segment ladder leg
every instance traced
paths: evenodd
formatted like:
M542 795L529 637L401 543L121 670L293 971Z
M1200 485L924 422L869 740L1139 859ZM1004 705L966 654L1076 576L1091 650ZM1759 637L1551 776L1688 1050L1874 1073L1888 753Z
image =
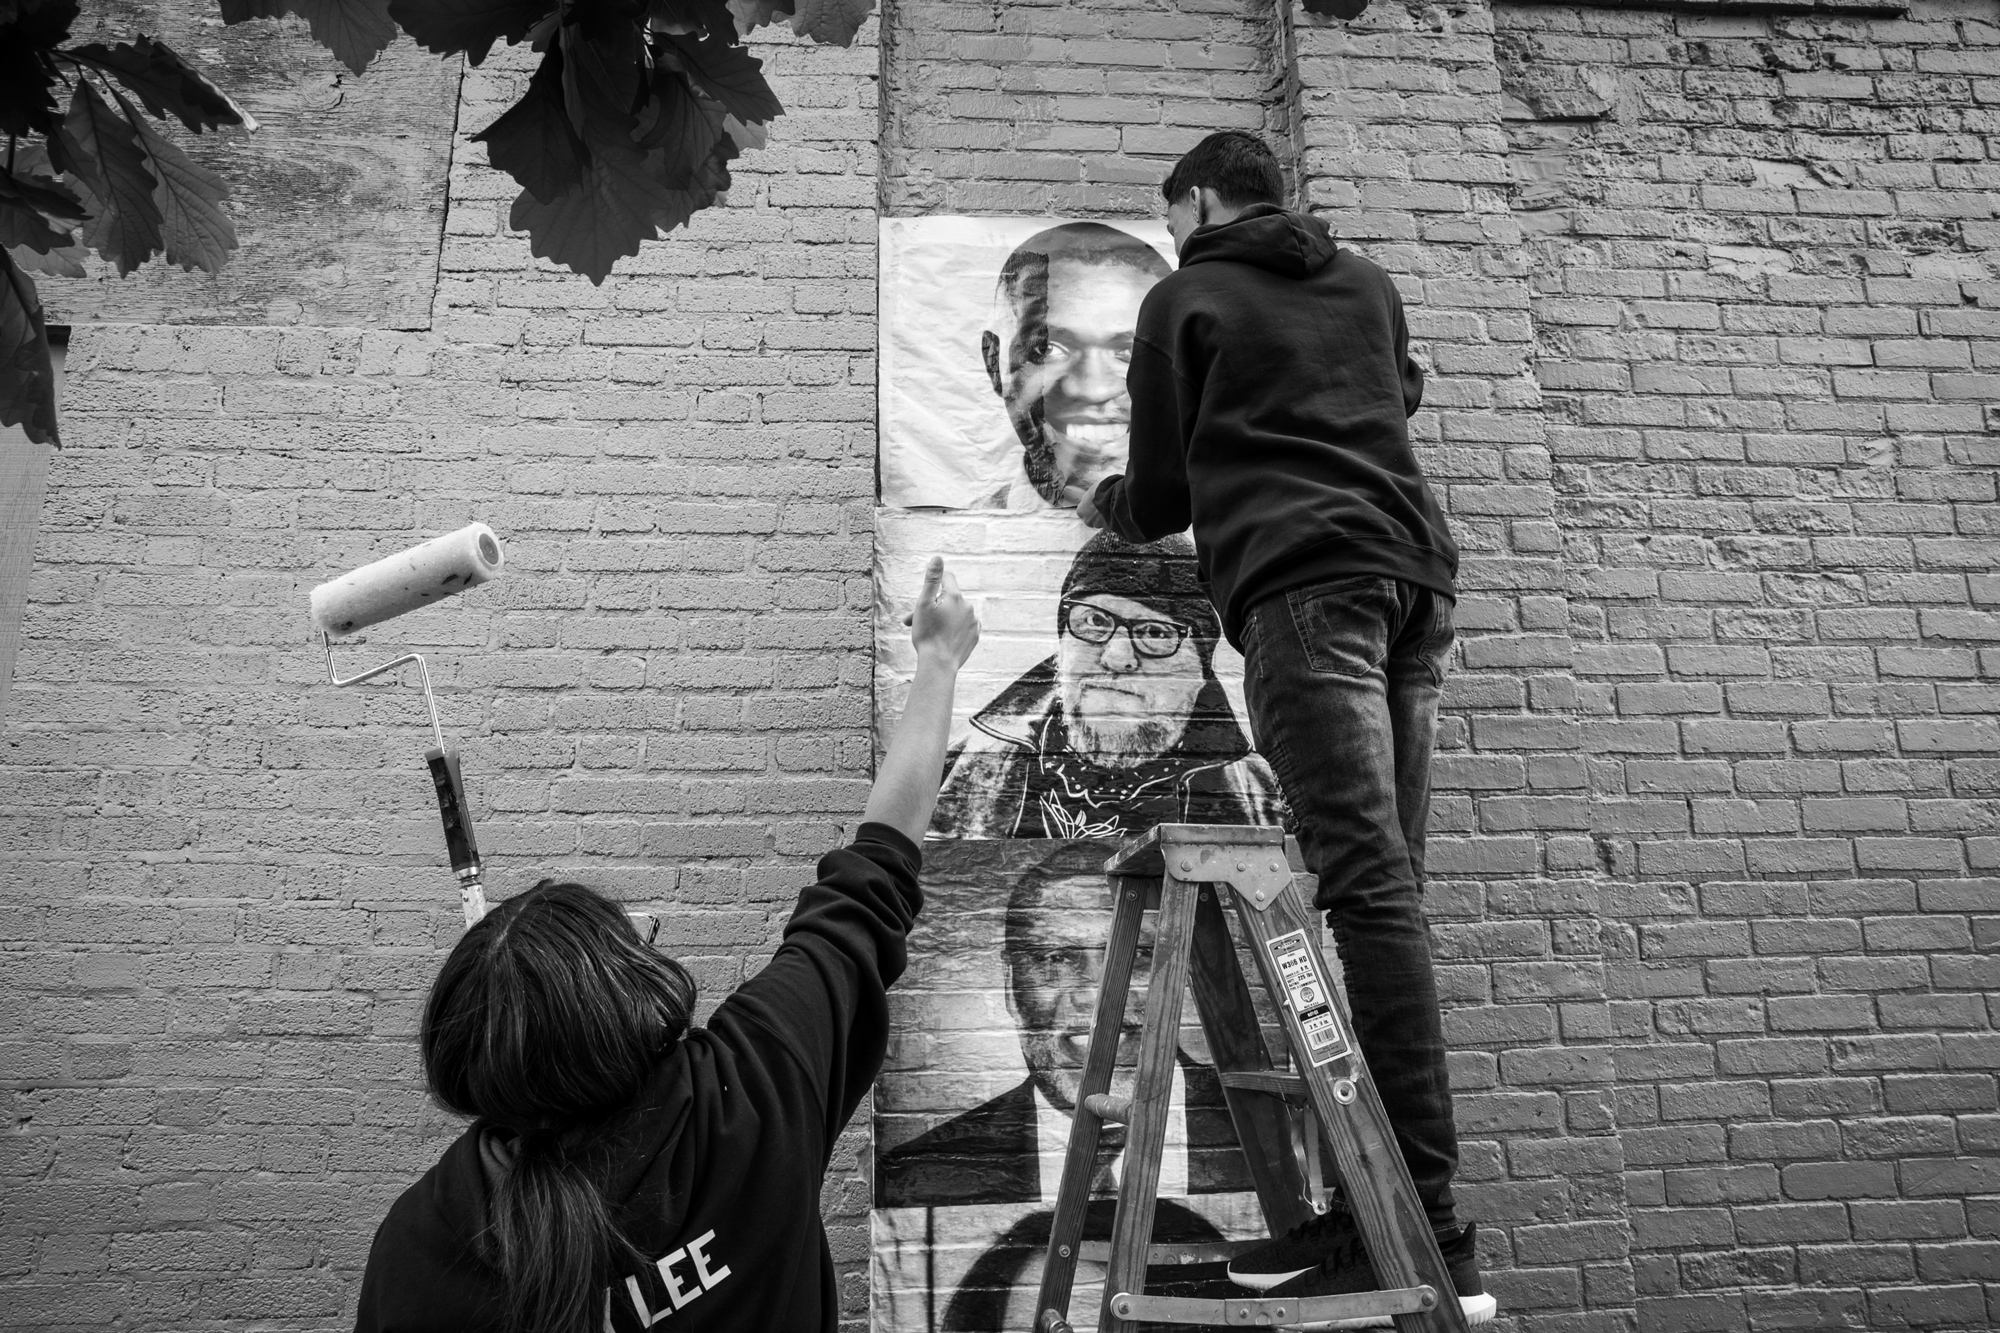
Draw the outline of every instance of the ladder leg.
M1142 1294L1156 1201L1184 997L1187 985L1198 886L1169 876L1163 879L1148 983L1138 1065L1132 1097L1100 1326L1107 1333L1126 1333L1136 1325L1115 1315L1112 1306L1118 1293Z
M1394 1316L1399 1333L1467 1333L1467 1326L1425 1211L1419 1200L1340 997L1332 986L1312 917L1305 911L1294 885L1260 911L1236 896L1237 914L1268 990L1277 1003L1313 1108L1332 1149L1349 1204L1383 1289L1430 1285L1440 1297L1432 1311Z
M1196 910L1190 975L1193 993L1211 1055L1219 1072L1266 1071L1274 1067L1217 895L1231 893L1226 886L1202 884ZM1289 1111L1277 1096L1226 1086L1222 1089L1269 1231L1276 1237L1313 1216L1307 1178L1302 1171Z
M1149 886L1141 879L1113 876L1115 902L1093 1025L1064 1165L1037 1304L1037 1330L1049 1310L1067 1318L1102 1122L1101 1118L1083 1104L1085 1098L1108 1092L1115 1064Z

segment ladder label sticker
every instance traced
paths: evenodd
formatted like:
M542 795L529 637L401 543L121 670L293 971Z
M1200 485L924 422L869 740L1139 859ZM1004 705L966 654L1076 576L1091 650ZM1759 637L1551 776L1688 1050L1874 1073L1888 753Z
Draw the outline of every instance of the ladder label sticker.
M1286 992L1288 1004L1296 1015L1305 1038L1308 1057L1314 1066L1321 1066L1350 1053L1352 1046L1331 1003L1331 988L1322 959L1303 929L1270 939L1269 947Z

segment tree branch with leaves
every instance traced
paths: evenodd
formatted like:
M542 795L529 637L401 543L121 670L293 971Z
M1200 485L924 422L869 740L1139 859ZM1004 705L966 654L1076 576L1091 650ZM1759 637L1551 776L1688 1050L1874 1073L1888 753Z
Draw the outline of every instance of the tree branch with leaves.
M716 202L730 184L728 165L747 147L761 147L781 105L742 39L755 28L789 16L795 32L821 42L850 45L875 0L219 0L225 24L295 15L357 75L403 31L430 52L480 65L497 43L527 44L542 57L521 99L477 135L493 165L520 184L509 224L530 234L532 252L601 283L617 262ZM244 109L167 45L143 34L120 44L67 46L79 0L0 0L0 133L6 136L4 171L0 171L0 424L21 425L36 442L59 442L49 344L33 274L83 275L82 256L93 251L124 275L158 255L185 268L217 271L237 245L221 179L194 162L148 121L175 118L193 132L256 124Z

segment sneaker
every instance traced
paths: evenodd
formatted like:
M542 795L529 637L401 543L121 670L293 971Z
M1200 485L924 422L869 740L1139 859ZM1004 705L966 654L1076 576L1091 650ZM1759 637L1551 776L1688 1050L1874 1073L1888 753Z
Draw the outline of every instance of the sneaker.
M1311 1297L1344 1295L1381 1289L1358 1232L1349 1223L1348 1231L1324 1255L1320 1265L1266 1290L1267 1297ZM1470 1223L1454 1234L1440 1233L1437 1240L1468 1325L1491 1322L1497 1312L1497 1301L1483 1290L1476 1257L1475 1227ZM1334 1330L1393 1326L1393 1317L1384 1315L1307 1323L1296 1326L1306 1330Z
M1228 1276L1238 1285L1252 1290L1265 1291L1298 1277L1320 1266L1330 1254L1358 1236L1350 1215L1337 1204L1327 1212L1311 1218L1270 1242L1233 1259L1228 1266Z

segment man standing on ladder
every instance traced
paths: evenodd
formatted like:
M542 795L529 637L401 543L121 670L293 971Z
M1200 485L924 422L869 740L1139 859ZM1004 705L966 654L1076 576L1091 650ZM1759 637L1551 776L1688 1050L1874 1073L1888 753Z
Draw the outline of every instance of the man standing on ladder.
M1246 657L1245 687L1257 744L1276 772L1339 950L1359 1043L1470 1323L1490 1320L1497 1306L1481 1285L1472 1224L1459 1225L1451 1185L1459 1158L1436 985L1421 895L1431 753L1452 626L1457 550L1410 446L1406 420L1421 402L1422 372L1409 355L1401 297L1383 269L1334 243L1323 221L1281 208L1282 176L1272 151L1253 134L1231 131L1208 136L1177 163L1162 188L1181 267L1148 292L1140 312L1128 378L1132 415L1128 473L1103 480L1077 507L1082 521L1143 543L1192 527L1201 568L1229 639ZM1278 1297L1334 1295L1379 1288L1352 1217L1338 1203L1331 1211L1230 1264L1236 1282Z

